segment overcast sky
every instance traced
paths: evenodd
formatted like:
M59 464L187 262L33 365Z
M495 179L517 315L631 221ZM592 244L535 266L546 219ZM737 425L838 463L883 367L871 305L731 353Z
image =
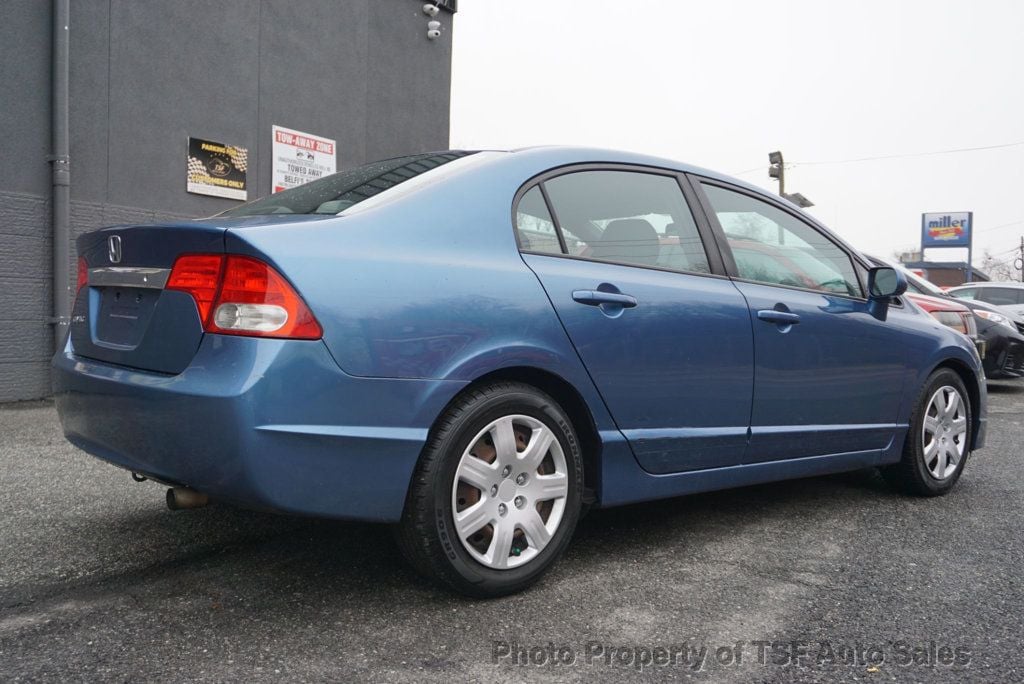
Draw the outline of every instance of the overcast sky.
M504 148L543 144L581 144L657 154L725 172L774 190L776 185L767 176L767 152L782 149L787 161L787 192L799 191L817 204L810 211L859 248L884 255L919 244L922 211L975 211L975 262L980 264L982 248L1006 254L1024 233L1024 144L991 150L840 164L810 163L1024 142L1024 3L1017 0L948 0L831 2L816 0L717 0L711 3L686 0L462 0L455 18L451 146ZM955 257L957 250L935 250L930 258Z

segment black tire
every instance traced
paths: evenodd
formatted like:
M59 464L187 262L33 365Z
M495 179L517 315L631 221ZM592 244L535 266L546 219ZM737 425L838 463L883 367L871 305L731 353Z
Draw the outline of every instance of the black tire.
M402 518L395 530L395 536L402 553L418 572L460 593L477 598L497 597L517 592L536 582L561 556L570 541L580 515L583 486L582 456L575 432L566 414L551 397L529 385L512 382L498 382L467 391L454 401L432 430L411 484ZM480 431L499 418L518 414L535 418L551 430L561 446L567 472L567 491L560 523L545 547L521 566L499 570L486 566L472 557L463 545L454 528L452 493L458 466L463 454Z
M910 426L906 437L901 461L881 469L882 474L891 485L907 494L927 497L945 495L954 487L961 475L969 456L970 441L973 433L972 426L973 415L970 397L962 380L956 372L947 368L940 368L928 378L916 402L910 418ZM964 452L953 473L942 479L937 479L930 471L926 464L923 439L924 423L931 398L943 387L952 387L958 392L966 413L966 433L962 436L965 443Z

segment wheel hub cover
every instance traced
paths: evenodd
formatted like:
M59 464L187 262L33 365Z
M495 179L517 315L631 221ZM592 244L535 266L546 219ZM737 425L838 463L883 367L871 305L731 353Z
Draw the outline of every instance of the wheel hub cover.
M511 479L505 479L499 487L498 494L498 498L502 501L507 503L513 500L516 496L517 486Z

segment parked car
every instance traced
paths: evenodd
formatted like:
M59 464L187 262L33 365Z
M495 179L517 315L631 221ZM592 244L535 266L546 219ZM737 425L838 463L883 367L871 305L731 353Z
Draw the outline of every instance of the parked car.
M968 336L975 343L981 357L985 357L986 344L978 338L977 327L974 316L969 308L949 298L940 298L912 292L908 290L904 296L928 313L940 323Z
M951 295L960 299L981 301L1007 310L1019 315L1024 315L1024 283L1004 282L976 282L950 288L946 291Z
M727 176L659 158L590 149L544 148L510 152L440 152L374 162L254 201L203 221L110 227L80 236L78 289L69 338L54 360L57 405L66 437L86 452L166 485L172 507L198 506L208 498L299 514L394 523L400 547L416 568L457 590L475 596L507 595L532 583L565 551L584 505L613 506L716 489L874 467L907 493L943 495L959 480L969 453L985 444L986 390L978 353L971 341L914 306L889 306L907 286L897 269L873 266L821 224L786 201ZM758 244L787 257L770 267L741 253Z
M901 271L908 282L908 293L917 293L949 301L953 300L970 308L974 315L979 338L984 344L983 364L986 377L990 379L1010 379L1024 377L1024 319L1007 310L973 299L954 299L952 295L932 283L899 265L877 257L867 256L873 264L891 266Z

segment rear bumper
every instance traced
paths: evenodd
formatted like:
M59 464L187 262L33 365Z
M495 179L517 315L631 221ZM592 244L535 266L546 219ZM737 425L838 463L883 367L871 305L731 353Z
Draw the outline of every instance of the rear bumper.
M322 342L206 335L190 365L179 375L163 375L116 366L76 356L70 342L53 360L56 403L66 438L86 452L121 467L168 482L185 485L217 498L248 506L327 517L385 522L399 520L412 474L432 422L464 383L442 381L354 378L341 371Z

